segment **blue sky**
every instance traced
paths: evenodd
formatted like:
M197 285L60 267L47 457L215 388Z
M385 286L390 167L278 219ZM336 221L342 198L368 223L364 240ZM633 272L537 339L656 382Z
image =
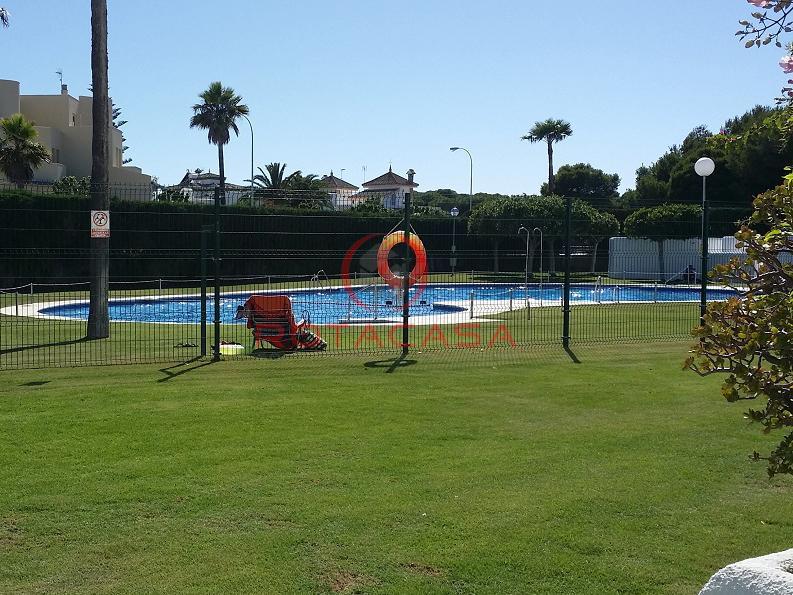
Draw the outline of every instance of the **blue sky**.
M468 192L468 158L447 148L458 145L468 148L474 156L474 191L536 194L547 173L545 148L518 140L535 121L551 117L570 120L575 134L556 148L555 164L586 162L622 177L622 190L633 186L636 167L650 163L699 123L716 130L727 119L759 103L770 104L786 79L777 64L782 51L773 47L747 50L732 35L753 7L743 0L615 0L547 2L532 0L451 1L299 0L291 2L176 0L109 0L110 93L129 122L124 128L133 163L168 184L179 180L187 168L217 169L216 151L201 132L187 128L196 95L215 79L233 87L249 105L256 135L256 165L278 160L306 173L338 173L360 185L365 165L368 180L392 167L400 174L413 167L422 190L446 187ZM90 13L88 0L0 0L12 14L12 27L0 32L0 78L20 80L23 94L58 93L57 69L61 68L72 95L86 94L90 81ZM241 133L226 149L228 179L239 183L250 174L250 134L244 121Z

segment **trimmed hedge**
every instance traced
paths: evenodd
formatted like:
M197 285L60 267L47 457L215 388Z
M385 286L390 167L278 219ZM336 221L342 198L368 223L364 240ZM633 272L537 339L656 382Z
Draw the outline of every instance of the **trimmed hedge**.
M340 274L343 256L357 240L373 234L357 253L367 255L363 260L354 259L352 270L375 270L373 255L380 237L396 226L402 218L399 214L390 215L309 210L244 207L235 206L222 208L222 276L227 277L270 275L310 275L322 268L330 275ZM90 244L89 231L89 199L82 197L44 196L15 191L0 191L0 288L29 283L87 281ZM209 205L111 200L111 277L116 280L171 278L197 278L200 273L201 228L214 225L214 207ZM450 218L418 214L412 222L427 249L430 271L448 271L454 221ZM493 266L493 238L485 235L468 235L467 220L461 216L456 220L457 270L490 271ZM501 271L523 271L525 239L504 234L498 238ZM591 255L574 257L573 271L587 271L591 263ZM597 270L607 268L607 242L602 242ZM714 213L710 219L714 222L720 217ZM540 259L535 259L533 267L538 268ZM561 251L562 242L557 240L556 245ZM213 242L209 237L210 257Z

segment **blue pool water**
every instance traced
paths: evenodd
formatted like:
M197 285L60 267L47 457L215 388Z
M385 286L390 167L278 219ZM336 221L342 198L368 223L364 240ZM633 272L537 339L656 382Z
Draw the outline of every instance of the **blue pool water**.
M491 302L496 312L499 305L512 298L517 308L526 297L532 300L532 305L559 305L562 299L562 284L544 285L541 292L538 286L531 285L527 291L523 285L463 284L452 285L434 284L411 289L411 315L420 317L466 310L473 292L477 314L487 311L487 302ZM354 289L340 288L277 292L289 295L297 318L307 314L314 323L336 323L361 320L397 318L401 316L401 304L392 290L380 286L375 293L374 288ZM192 297L112 300L109 307L110 318L114 321L183 323L200 323L200 296ZM597 289L594 285L573 284L570 297L574 304L606 302L699 302L699 290L680 287L626 286L605 286ZM236 323L245 324L245 320L233 320L237 307L245 302L251 292L231 294L223 294L221 300L221 321L226 324ZM87 319L88 303L84 302L42 308L40 314L77 319ZM720 301L736 294L733 290L711 289L707 291L709 301ZM207 319L213 319L212 297L207 298Z

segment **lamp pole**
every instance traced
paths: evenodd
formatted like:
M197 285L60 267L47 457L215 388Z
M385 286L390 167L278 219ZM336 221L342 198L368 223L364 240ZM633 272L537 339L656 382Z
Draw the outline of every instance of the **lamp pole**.
M469 214L472 209L473 182L473 160L470 151L462 147L451 147L450 151L454 152L459 150L463 150L468 154L470 162L470 167L469 190Z
M712 159L705 157L701 157L695 164L695 172L702 177L702 218L701 241L701 267L700 276L701 280L700 295L700 323L704 325L704 320L707 304L707 281L708 259L708 208L706 192L706 180L715 170L715 164Z
M459 214L459 210L457 207L453 207L450 211L453 221L453 230L452 245L451 250L452 254L450 260L451 269L452 277L454 274L457 260L456 255L456 219Z
M251 173L250 177L251 195L251 204L253 204L254 190L254 132L252 124L248 116L243 114L243 116L248 123L250 128L251 136L251 165L250 169Z

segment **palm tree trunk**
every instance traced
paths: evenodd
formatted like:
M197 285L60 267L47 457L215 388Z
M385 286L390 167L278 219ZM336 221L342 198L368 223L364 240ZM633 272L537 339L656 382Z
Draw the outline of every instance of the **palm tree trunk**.
M548 271L549 275L554 276L556 275L556 258L555 239L552 237L547 241L549 246L547 258L548 264Z
M661 283L665 283L665 264L664 243L664 239L656 240L658 247L659 269L659 279Z
M225 187L225 175L224 160L223 145L218 143L218 152L219 170L220 182L219 186L220 204L224 205L226 204Z
M552 141L550 138L547 140L549 169L548 178L548 189L549 195L554 195L554 180L553 157L553 150Z
M107 13L107 0L91 0L91 21L92 43L91 59L93 96L92 105L92 160L91 183L91 210L109 210L108 180L108 132L110 124L110 115L108 93ZM90 295L87 334L87 339L97 339L109 337L108 295L109 291L109 238L90 238Z
M593 250L591 265L591 273L595 273L596 271L598 251L598 247L601 241L600 239L594 239Z

